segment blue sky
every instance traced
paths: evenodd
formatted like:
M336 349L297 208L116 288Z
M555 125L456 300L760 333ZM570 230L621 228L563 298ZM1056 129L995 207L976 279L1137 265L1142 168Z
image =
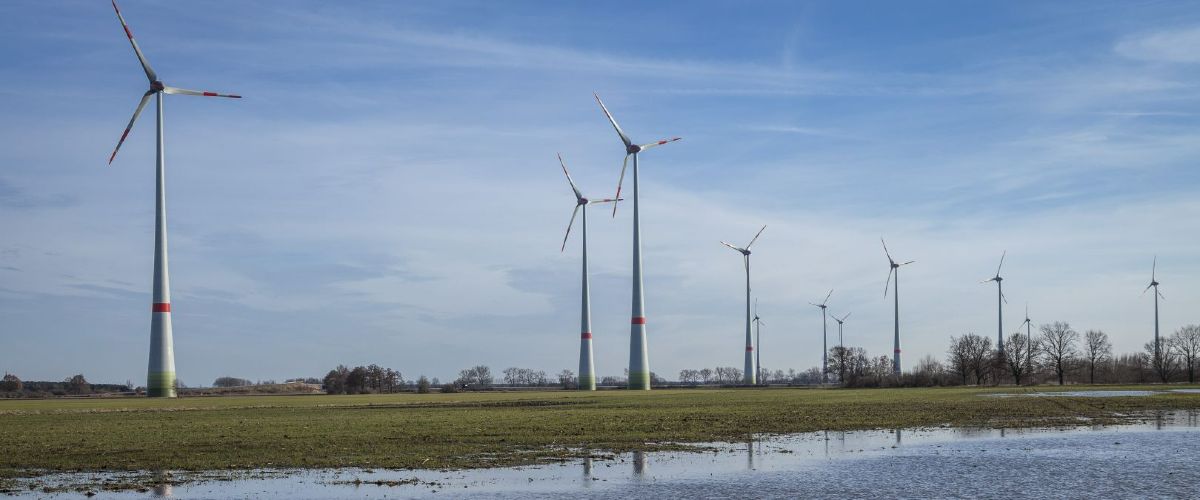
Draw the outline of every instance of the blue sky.
M942 357L949 336L969 332L995 335L995 290L977 282L990 276L1006 249L1006 331L1015 328L1027 301L1034 323L1057 321L1109 332L1118 351L1136 351L1152 335L1151 297L1141 295L1153 255L1159 256L1164 332L1196 321L1199 227L1200 153L1200 9L1186 2L1040 2L522 3L208 2L198 6L128 0L121 7L149 60L167 85L243 94L240 101L167 96L167 179L176 363L181 380L197 386L223 375L265 379L320 375L336 364L378 364L445 379L471 364L574 370L578 346L578 238L558 250L573 201L553 155L561 151L582 189L593 197L612 194L623 152L590 93L597 91L635 141L682 135L684 140L644 154L642 161L645 265L652 370L673 378L681 368L742 365L742 268L737 255L716 242L748 240L762 223L768 226L754 252L754 285L763 318L764 366L804 369L820 361L820 312L808 305L834 287L831 311L854 313L846 325L846 341L879 356L891 350L891 305L882 294L887 268L878 240L884 235L897 258L918 260L900 278L905 366L927 353ZM153 218L153 114L144 114L112 167L104 163L146 84L109 3L0 3L0 108L5 110L0 170L0 367L28 379L60 379L77 372L102 381L144 380L148 344ZM590 233L596 362L599 374L620 374L628 359L630 209L613 219L592 212Z

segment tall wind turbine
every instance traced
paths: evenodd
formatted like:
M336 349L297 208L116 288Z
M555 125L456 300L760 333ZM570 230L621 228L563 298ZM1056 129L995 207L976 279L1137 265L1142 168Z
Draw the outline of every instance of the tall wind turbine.
M576 204L562 243L560 251L565 251L565 245L576 217L582 209L582 288L581 311L581 340L579 364L578 389L583 390L595 390L595 377L590 316L590 293L588 275L586 210L589 204L616 203L617 199L610 199L590 200L583 196L573 181L559 153L558 158L561 166L576 199Z
M844 348L843 326L846 319L850 316L851 312L848 312L841 318L834 316L835 321L838 323L838 330L839 342L838 346Z
M827 341L827 302L833 291L832 288L826 298L819 304L810 302L810 305L820 308L822 312L823 332L822 370L822 381L823 383L827 381L828 368L827 357L828 352Z
M750 257L751 253L750 248L765 229L765 224L745 247L738 247L721 240L722 244L742 254L746 273L746 306L745 327L744 384L753 385L757 383L756 371L756 361L754 355L754 344L752 336L751 324L752 320L750 302Z
M629 371L628 387L631 389L650 390L650 371L648 359L647 337L643 290L639 203L639 178L638 159L639 153L645 150L679 140L677 137L643 145L637 145L624 133L598 96L594 94L604 113L616 131L625 148L626 153L621 172L615 198L619 198L624 175L629 158L633 156L633 253L632 302ZM616 204L612 215L616 215Z
M1003 279L1000 274L1001 269L1006 255L1006 251L1004 251L995 276L989 279L981 281L981 283L995 282L998 287L998 338L997 345L999 353L1003 355L1005 351L1003 337L1003 303L1007 302L1002 290L1002 283Z
M1023 323L1019 325L1016 333L1018 333L1021 326L1025 327L1027 331L1026 342L1026 367L1029 371L1030 376L1030 380L1032 380L1032 354L1034 347L1034 341L1031 335L1031 320L1028 314L1028 302L1025 309L1025 317Z
M756 358L755 363L757 370L759 381L765 384L766 377L761 368L761 354L762 350L761 341L761 326L763 323L757 311L757 300L756 298L754 308L754 315L753 320L755 328L755 343L757 346L755 353Z
M881 238L881 242L886 255L889 261L889 272L885 287L884 297L887 297L888 286L892 283L894 275L895 285L893 286L894 308L894 348L893 371L896 376L901 375L901 353L899 327L898 279L898 269L903 266L916 262L911 260L903 263L897 263L890 255L886 246L886 242Z
M149 82L149 88L142 97L108 162L111 163L149 99L154 95L157 109L156 146L156 212L151 333L151 344L148 367L147 395L153 397L175 397L175 377L168 268L164 169L165 157L164 151L163 94L176 94L213 97L240 98L241 96L213 92L189 90L164 85L147 61L131 32L114 0L112 4L120 22Z
M1161 293L1158 288L1160 284L1156 279L1156 257L1155 255L1152 266L1152 279L1148 286L1143 291L1143 295L1152 287L1154 290L1154 341L1155 355L1160 357L1159 314L1159 309L1158 302L1159 298L1166 299Z

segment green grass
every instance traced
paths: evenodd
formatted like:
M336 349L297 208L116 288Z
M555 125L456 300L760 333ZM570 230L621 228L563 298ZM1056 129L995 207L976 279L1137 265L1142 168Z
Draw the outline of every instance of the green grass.
M346 396L235 396L165 400L138 398L19 400L0 400L0 477L31 474L37 471L252 469L266 467L350 467L429 468L513 465L578 456L582 450L617 451L664 449L684 443L745 440L750 434L931 426L935 425L1012 427L1078 424L1082 416L1100 423L1116 423L1126 414L1200 408L1200 394L1163 394L1146 397L1100 398L981 398L982 393L1029 391L1009 388L867 389L725 389L576 392L537 392Z

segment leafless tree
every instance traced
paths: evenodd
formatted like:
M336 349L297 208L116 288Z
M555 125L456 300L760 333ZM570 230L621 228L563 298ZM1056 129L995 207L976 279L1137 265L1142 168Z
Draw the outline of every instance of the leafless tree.
M1080 335L1065 322L1055 322L1048 324L1044 324L1040 326L1041 337L1040 342L1042 352L1047 360L1047 364L1055 371L1060 385L1064 385L1064 375L1074 362L1078 354L1077 344Z
M1153 341L1149 342L1144 345L1144 349L1149 359L1150 365L1154 373L1162 383L1168 383L1178 371L1179 367L1179 356L1173 343L1159 341L1160 347L1156 349Z
M709 368L704 368L700 370L698 374L702 383L704 384L708 384L712 381L714 374L713 370Z
M1101 365L1112 357L1112 346L1106 333L1099 330L1087 330L1084 336L1084 359L1088 366L1089 378L1089 383L1095 384L1095 374L1097 365Z
M948 356L948 361L947 363L952 371L959 376L963 385L967 385L967 379L970 373L971 368L969 359L970 349L969 342L966 338L967 334L960 337L951 337L950 345L947 352Z
M963 379L963 383L966 384L966 375L974 373L976 385L981 384L990 373L994 356L990 338L972 333L968 333L956 339L952 339L951 354L951 364L962 363L963 367L955 367ZM954 356L961 356L962 360L954 360Z
M1195 371L1198 357L1200 357L1200 325L1188 325L1179 329L1170 337L1169 342L1178 354L1183 365L1183 367L1186 371L1189 383L1195 383Z
M575 374L572 370L564 369L558 375L559 384L565 389L574 389L578 386Z
M1022 378L1032 372L1032 360L1037 354L1037 343L1024 334L1018 332L1009 336L1005 341L1005 349L1006 355L1004 359L1005 364L1014 381L1014 385L1021 385Z

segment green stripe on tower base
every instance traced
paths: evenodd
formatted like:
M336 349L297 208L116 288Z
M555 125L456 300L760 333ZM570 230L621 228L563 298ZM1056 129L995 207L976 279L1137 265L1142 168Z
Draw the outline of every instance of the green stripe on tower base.
M147 396L152 397L176 397L175 383L176 379L174 372L149 372L147 383Z
M596 389L594 376L580 376L578 379L578 390L594 390Z
M649 372L629 372L628 388L632 390L650 390L651 386Z

